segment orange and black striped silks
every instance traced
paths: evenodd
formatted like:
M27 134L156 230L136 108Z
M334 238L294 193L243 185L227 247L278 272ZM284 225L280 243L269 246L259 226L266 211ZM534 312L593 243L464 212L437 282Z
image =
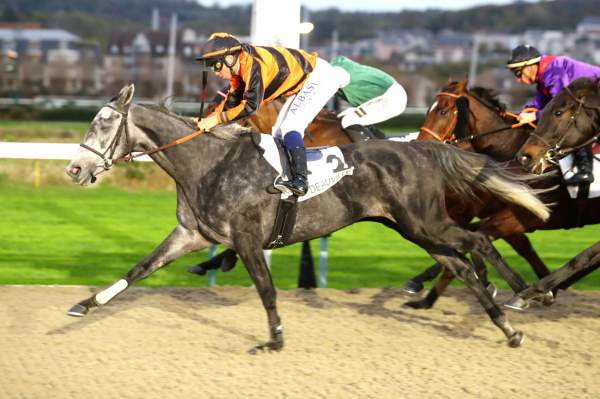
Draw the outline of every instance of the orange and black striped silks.
M316 53L308 53L301 50L278 47L263 47L244 44L239 55L240 67L239 74L232 77L226 99L215 110L219 116L219 120L223 123L234 121L252 115L257 111L261 104L272 101L282 96L287 96L297 93L308 75L314 68L317 57Z

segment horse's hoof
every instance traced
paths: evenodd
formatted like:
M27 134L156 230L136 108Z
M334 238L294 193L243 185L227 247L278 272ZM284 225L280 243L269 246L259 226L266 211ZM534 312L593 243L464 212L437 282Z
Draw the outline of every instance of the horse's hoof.
M510 300L505 303L504 302L504 306L510 309L522 311L526 309L529 305L529 302L517 295L514 295Z
M188 267L188 272L202 276L206 275L207 271L203 266L199 265L196 265L189 268Z
M551 306L555 301L554 295L552 291L549 291L545 293L540 297L540 301L541 301L543 305L547 306Z
M410 301L403 304L403 306L415 309L430 309L433 305L428 301L425 299L421 299L423 300L414 301Z
M81 317L85 316L88 312L89 308L85 306L80 304L76 304L69 310L67 314L70 316L77 317Z
M265 352L280 351L283 347L283 342L281 341L270 341L265 343L257 345L248 351L249 354L257 354L260 352Z
M412 280L408 280L404 285L402 288L403 291L409 294L416 294L420 292L424 289L424 285L421 283Z
M489 283L486 287L486 288L494 300L496 298L498 291L495 285L491 283Z
M520 347L524 341L525 337L523 333L519 331L517 331L509 338L508 343L509 347L514 348Z

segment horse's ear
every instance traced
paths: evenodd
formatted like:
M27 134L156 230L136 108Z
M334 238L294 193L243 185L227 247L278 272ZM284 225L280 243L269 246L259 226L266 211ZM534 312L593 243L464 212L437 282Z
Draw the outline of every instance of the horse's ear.
M132 100L134 95L135 88L133 83L130 83L122 88L118 95L114 99L115 105L119 107L124 109L128 107Z
M466 91L466 87L468 83L468 80L464 80L457 82L455 93L461 93Z

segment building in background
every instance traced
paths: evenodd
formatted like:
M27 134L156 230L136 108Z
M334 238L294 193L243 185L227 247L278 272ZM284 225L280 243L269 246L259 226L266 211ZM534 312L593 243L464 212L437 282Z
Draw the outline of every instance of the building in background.
M79 37L64 30L56 29L44 29L34 24L0 24L0 55L4 60L8 51L15 51L18 56L15 62L15 69L9 73L3 71L0 81L0 92L5 93L18 91L19 95L27 97L43 94L92 96L97 95L101 92L102 86L101 78L102 74L101 53L99 46L82 41Z

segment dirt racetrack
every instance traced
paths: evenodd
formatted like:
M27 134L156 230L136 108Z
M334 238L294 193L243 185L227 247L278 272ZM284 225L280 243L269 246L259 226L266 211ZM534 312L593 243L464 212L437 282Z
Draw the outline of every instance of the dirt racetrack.
M267 338L266 317L256 291L252 288L224 287L209 289L155 289L133 288L106 306L80 319L65 316L70 306L90 295L92 288L75 286L0 286L0 398L368 398L600 398L600 293L572 291L561 295L551 308L533 307L524 313L508 312L509 320L527 335L523 347L511 350L471 295L465 289L451 289L449 297L442 298L434 309L425 312L401 307L408 297L396 289L363 289L344 292L332 289L279 291L279 310L283 320L286 345L282 352L251 355L246 350ZM501 292L499 300L508 299L508 292Z

